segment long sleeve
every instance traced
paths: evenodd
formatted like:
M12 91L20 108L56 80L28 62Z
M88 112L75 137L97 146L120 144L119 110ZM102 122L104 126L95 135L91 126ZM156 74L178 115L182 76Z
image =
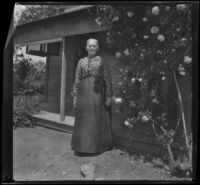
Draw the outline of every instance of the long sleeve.
M78 61L80 62L78 62L75 74L75 80L73 86L72 94L73 98L77 98L77 92L78 88L81 78L81 60Z
M113 94L112 87L112 81L110 71L109 64L108 66L107 60L106 62L103 58L103 77L106 84L106 98L111 98Z

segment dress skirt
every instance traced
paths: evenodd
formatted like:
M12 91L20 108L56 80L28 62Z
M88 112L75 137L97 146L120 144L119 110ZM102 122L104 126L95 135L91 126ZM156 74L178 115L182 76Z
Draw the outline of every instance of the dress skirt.
M76 109L75 120L72 137L71 144L72 150L79 152L88 153L101 153L108 150L112 147L113 141L111 129L111 106L105 106L105 87L102 82L99 78L94 76L90 76L81 80L79 86L77 96L77 104Z

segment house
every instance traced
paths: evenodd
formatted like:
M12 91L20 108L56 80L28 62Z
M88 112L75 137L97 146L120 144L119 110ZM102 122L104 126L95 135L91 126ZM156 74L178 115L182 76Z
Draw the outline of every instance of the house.
M107 47L105 43L106 37L105 30L94 21L94 17L90 13L90 11L95 5L81 5L72 7L65 11L63 14L23 24L17 26L14 36L14 43L19 46L29 46L27 52L31 52L34 47L40 46L35 54L47 56L46 66L47 76L46 86L45 103L41 104L43 111L42 113L33 116L37 118L40 125L53 128L72 133L74 118L74 111L72 107L72 98L71 93L74 80L76 66L79 59L86 55L85 47L87 39L93 37L98 39L100 43L101 53L109 62L110 67L114 93L115 95L117 92L117 83L120 82L120 77L115 65L117 61L114 54ZM141 127L131 131L124 125L124 121L128 113L125 112L121 113L116 111L117 107L112 101L112 127L116 144L131 149L163 155L167 151L157 143L150 124L141 124ZM187 117L188 123L190 123L191 108L191 101L189 84L189 79L181 82L183 87L181 92L184 92L184 105L187 113L189 113ZM180 152L177 146L172 149L176 152ZM187 93L184 89L188 89Z

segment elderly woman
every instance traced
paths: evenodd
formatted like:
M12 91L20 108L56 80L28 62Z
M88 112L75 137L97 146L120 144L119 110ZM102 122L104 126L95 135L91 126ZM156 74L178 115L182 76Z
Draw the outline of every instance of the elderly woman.
M77 65L75 77L75 81L73 87L73 105L76 111L75 120L72 138L71 143L72 150L76 153L86 153L90 154L101 153L107 150L111 149L113 140L111 130L111 98L112 94L111 79L109 70L108 65L104 59L98 55L99 47L97 39L89 39L87 42L86 49L89 55L81 59L80 59Z

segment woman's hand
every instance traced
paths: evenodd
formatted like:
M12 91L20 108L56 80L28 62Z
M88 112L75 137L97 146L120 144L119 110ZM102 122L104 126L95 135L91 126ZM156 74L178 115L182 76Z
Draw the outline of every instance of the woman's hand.
M75 109L77 105L77 98L73 98L73 108Z
M108 107L109 106L111 105L111 98L109 97L107 97L105 103Z

